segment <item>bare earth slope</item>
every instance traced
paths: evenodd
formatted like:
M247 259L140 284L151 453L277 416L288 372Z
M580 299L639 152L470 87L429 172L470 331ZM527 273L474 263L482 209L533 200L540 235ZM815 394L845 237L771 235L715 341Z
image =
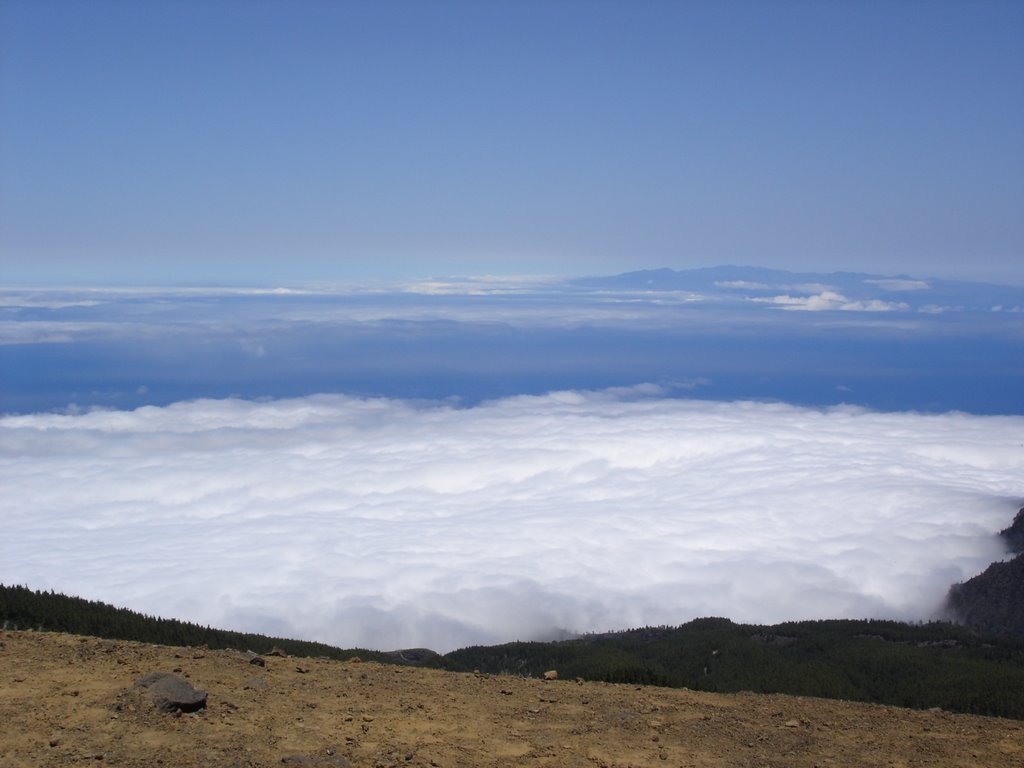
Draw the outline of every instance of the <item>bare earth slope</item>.
M306 765L339 766L944 766L991 768L1024 765L1024 722L786 696L720 695L657 688L460 674L368 663L268 657L265 667L254 666L242 652L174 648L50 633L0 632L0 765L7 767L85 765L194 767ZM179 676L209 693L207 709L195 714L164 715L124 693L144 674L176 671Z

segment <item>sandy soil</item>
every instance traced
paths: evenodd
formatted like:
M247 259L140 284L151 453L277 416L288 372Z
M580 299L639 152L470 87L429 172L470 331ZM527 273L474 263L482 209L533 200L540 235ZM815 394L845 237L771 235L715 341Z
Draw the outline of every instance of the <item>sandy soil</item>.
M776 695L715 695L688 691L562 680L546 681L385 666L364 662L266 657L266 668L252 665L241 652L175 648L47 633L0 632L0 767L89 765L190 767L310 765L367 767L400 766L758 766L955 766L989 768L1024 766L1024 722ZM142 676L155 671L173 672L209 693L207 709L195 714L163 714L125 692Z

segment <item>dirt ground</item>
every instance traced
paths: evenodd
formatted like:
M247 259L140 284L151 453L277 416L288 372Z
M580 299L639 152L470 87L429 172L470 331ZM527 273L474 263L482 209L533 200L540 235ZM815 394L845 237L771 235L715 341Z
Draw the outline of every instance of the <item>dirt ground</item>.
M424 766L616 766L787 766L960 766L966 768L1024 767L1024 722L777 695L718 695L679 690L563 680L548 681L434 671L361 662L265 657L266 667L254 666L244 653L167 647L48 633L0 632L0 766L165 766L169 768L302 765L370 767ZM172 671L209 695L206 709L194 714L164 714L125 692L142 676Z

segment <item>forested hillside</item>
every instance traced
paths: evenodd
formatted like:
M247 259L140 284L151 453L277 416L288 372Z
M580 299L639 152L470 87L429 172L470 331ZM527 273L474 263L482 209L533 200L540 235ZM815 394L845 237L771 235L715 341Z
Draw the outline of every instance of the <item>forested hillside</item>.
M166 645L191 646L205 646L212 649L232 648L267 653L276 647L293 656L320 656L342 659L357 655L365 659L388 661L387 654L361 649L341 649L325 644L216 629L178 620L149 616L107 604L52 592L35 591L23 586L7 586L0 584L0 627L7 629L24 629L65 632L111 639L133 640Z
M562 676L630 683L662 685L718 692L774 692L884 703L917 708L941 707L946 710L1024 718L1024 641L986 637L967 628L945 623L910 625L895 622L838 620L791 623L767 627L735 624L726 619L696 619L679 627L644 628L553 643L520 643L461 649L434 661L442 668L535 676L554 668Z
M947 597L947 608L951 617L960 622L975 627L987 633L1020 638L1024 638L1024 507L1018 511L1012 524L999 533L1012 553L1016 553L1015 557L1005 562L995 562L980 574L951 588Z

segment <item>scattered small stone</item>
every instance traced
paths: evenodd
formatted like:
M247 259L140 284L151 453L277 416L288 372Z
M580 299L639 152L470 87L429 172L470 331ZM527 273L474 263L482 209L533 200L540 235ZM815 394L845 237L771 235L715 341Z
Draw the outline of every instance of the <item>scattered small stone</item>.
M249 664L261 667L266 667L266 660L259 656L254 656L249 660Z
M60 739L55 737L56 738L51 738L48 743L50 748L54 748L60 745Z
M784 726L788 728L796 728L800 725L799 721L793 719L785 721Z
M286 657L289 655L279 648L275 646L267 655L277 657Z
M302 674L308 673L310 671L308 667L300 666L302 665L298 665L294 668L296 672Z
M558 679L558 674L556 670L550 670L543 673L543 679L549 681Z

